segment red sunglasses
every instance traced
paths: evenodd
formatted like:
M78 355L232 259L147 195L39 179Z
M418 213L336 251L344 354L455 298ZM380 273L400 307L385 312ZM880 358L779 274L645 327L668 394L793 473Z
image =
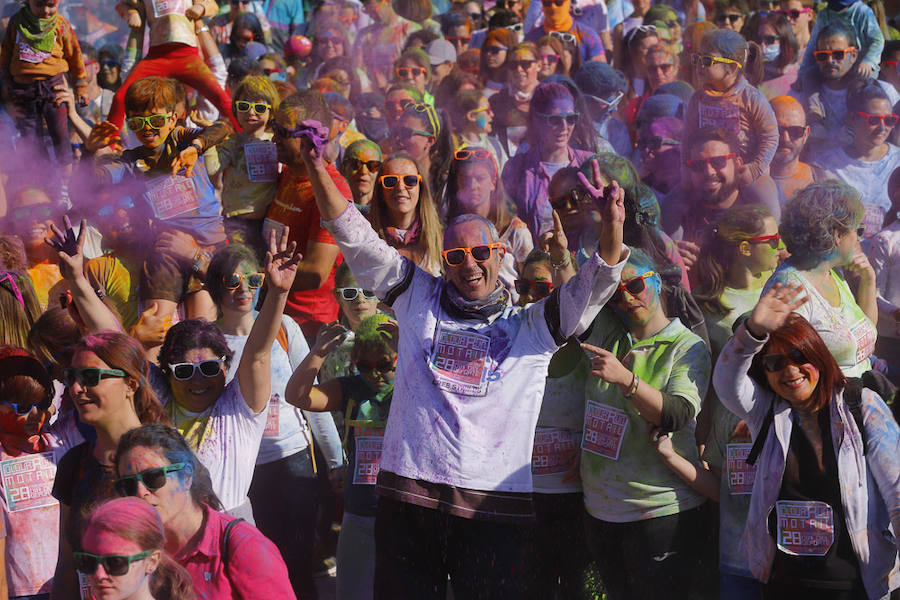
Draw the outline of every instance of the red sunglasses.
M864 118L870 126L878 126L879 121L883 122L884 126L888 128L894 127L900 119L897 115L893 113L889 115L879 115L871 114L860 111L856 111L858 115Z

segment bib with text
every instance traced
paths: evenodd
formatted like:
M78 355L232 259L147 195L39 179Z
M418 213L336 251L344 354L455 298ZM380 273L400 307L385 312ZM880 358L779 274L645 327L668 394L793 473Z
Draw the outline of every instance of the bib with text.
M586 407L582 449L614 460L618 459L628 422L628 418L625 412L620 409L612 407L593 401L588 401Z
M825 556L834 542L833 508L826 503L818 501L786 501L780 500L776 502L777 518L777 547L787 554L797 556Z

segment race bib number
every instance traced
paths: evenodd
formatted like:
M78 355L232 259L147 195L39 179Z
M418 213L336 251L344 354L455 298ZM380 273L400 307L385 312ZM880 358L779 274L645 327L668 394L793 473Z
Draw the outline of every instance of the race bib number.
M751 494L758 466L745 463L753 444L745 443L732 443L727 445L726 470L727 473L729 490L732 495L747 495Z
M266 424L263 435L264 437L277 438L280 433L280 397L278 394L274 394L270 397L270 401L268 404L268 408Z
M248 177L251 182L270 182L276 180L278 173L278 166L276 146L273 142L262 141L246 143L243 147L247 166Z
M153 7L154 14L157 18L173 14L183 14L180 10L182 0L151 0Z
M533 448L532 463L532 475L550 475L567 473L574 465L576 457L576 448L573 434L570 430L558 428L540 428L536 430Z
M612 407L593 401L587 401L582 445L582 449L614 460L618 459L628 422L628 418L625 412L617 408Z
M356 444L356 464L354 470L353 484L366 485L375 485L380 465L382 450L383 436L364 436L355 438Z
M17 42L19 58L21 61L35 64L39 64L50 58L52 55L51 53L35 49L22 40Z
M698 107L700 128L709 127L720 127L738 135L740 129L740 110L738 106L728 103L723 103L714 105L706 104L701 102Z
M490 337L475 332L451 330L442 327L438 329L437 339L430 364L440 388L454 393L469 396L485 396L488 389L487 377L488 373L487 363L490 347Z
M868 358L873 354L877 336L877 331L867 318L862 318L850 328L856 344L856 361L860 362Z
M778 548L787 554L797 556L825 556L833 544L834 536L833 509L827 503L816 501L784 501L778 500L776 504L777 516L777 542Z
M188 178L181 176L167 176L148 181L147 186L147 194L155 216L158 220L167 220L199 209L199 203L193 182Z
M864 238L869 238L875 236L882 230L885 212L881 207L868 204L864 204L864 215L861 223L864 228Z
M10 512L15 512L56 505L58 501L50 495L57 469L53 451L36 454L31 454L0 461L0 473L2 477L4 493Z

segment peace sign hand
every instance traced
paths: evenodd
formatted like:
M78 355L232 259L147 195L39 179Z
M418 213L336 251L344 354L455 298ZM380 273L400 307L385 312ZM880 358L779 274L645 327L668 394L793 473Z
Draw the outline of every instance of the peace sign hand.
M790 284L785 286L777 282L774 287L762 296L754 308L746 324L747 329L756 337L761 338L782 326L790 314L809 300L804 288L801 284ZM802 293L803 297L798 299Z
M601 172L597 159L591 159L591 166L592 182L589 182L583 173L578 173L579 180L597 205L604 223L625 223L625 210L624 203L625 195L624 191L615 180L608 182Z

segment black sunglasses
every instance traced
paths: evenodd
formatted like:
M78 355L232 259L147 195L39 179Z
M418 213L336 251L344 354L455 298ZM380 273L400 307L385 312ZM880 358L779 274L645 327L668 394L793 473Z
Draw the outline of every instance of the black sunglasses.
M528 294L533 288L534 292L534 296L541 298L548 296L552 290L552 282L544 281L538 281L518 280L515 280L515 291L521 295Z
M643 292L646 288L645 279L656 274L654 271L648 271L643 274L631 279L623 284L620 284L617 289L610 298L610 302L614 304L621 302L623 298L622 289L627 290L633 297Z
M486 46L483 51L488 54L499 54L500 52L507 51L508 47L500 45L494 45L490 46Z
M564 123L569 126L574 126L577 122L580 115L577 111L572 113L558 114L554 114L536 113L542 118L552 127L561 127Z
M645 138L638 141L638 146L643 149L654 152L658 152L664 145L671 146L680 146L680 141L668 138L657 136L653 137Z
M786 132L791 140L797 140L803 137L808 129L804 126L779 126L779 132L781 133Z
M98 566L102 565L106 573L111 576L122 576L127 574L130 568L130 564L135 561L144 559L153 554L153 550L148 550L132 555L96 555L84 552L73 552L73 559L76 570L87 575L93 575L97 570Z
M733 25L740 19L744 18L744 15L736 14L721 14L716 17L715 22L718 23L723 23L727 20Z
M34 407L41 411L48 410L52 399L47 399L37 403L27 403L23 402L21 403L8 400L0 400L1 403L11 407L19 417L29 414Z
M355 365L358 371L365 372L379 371L380 373L385 374L395 370L396 366L396 359L392 360L385 360L375 364L373 364L361 361L357 361Z
M581 196L575 188L565 193L557 196L551 197L550 200L551 205L554 210L559 211L568 209L571 210L576 210L579 208L581 201Z
M759 38L762 44L767 45L772 45L776 43L781 42L777 36L768 35L764 35Z
M795 348L791 350L786 354L769 354L762 357L762 364L765 370L772 373L780 371L784 369L791 363L800 366L809 362L805 356L800 350Z
M354 158L350 158L345 160L346 168L352 171L359 171L364 165L370 172L375 173L382 167L382 162L375 160L363 161Z
M171 472L176 472L185 468L186 464L183 462L179 462L161 467L148 469L133 475L124 476L117 479L114 483L114 488L119 495L124 497L131 496L136 496L138 493L138 483L142 483L148 491L154 492L165 486L167 482L167 474Z

